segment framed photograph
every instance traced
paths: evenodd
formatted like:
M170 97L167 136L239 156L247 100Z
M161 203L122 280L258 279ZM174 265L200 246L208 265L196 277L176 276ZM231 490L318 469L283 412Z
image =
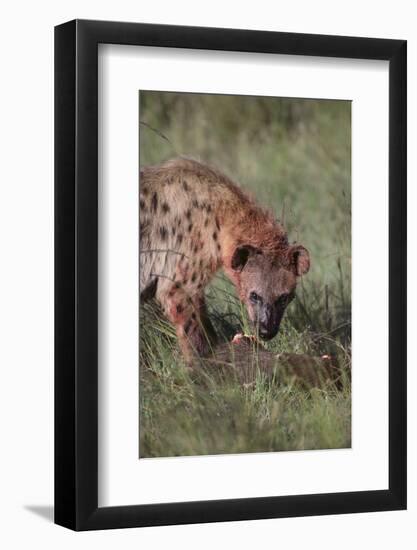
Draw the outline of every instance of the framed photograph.
M76 20L55 27L55 523L76 530L84 530L406 509L406 41L396 40Z

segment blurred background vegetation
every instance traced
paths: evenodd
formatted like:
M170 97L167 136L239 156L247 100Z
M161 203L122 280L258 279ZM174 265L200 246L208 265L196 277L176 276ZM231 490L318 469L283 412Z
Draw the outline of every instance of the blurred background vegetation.
M311 253L311 269L299 286L296 299L288 310L280 334L266 347L274 352L303 353L314 355L333 353L346 369L350 369L351 323L351 103L343 101L173 93L142 91L140 95L140 165L154 164L183 154L216 166L254 196L260 204L272 209L288 230L290 240L302 243ZM182 369L171 327L161 319L156 320L153 305L142 308L140 328L141 365L141 456L163 456L309 448L334 448L350 446L350 385L346 383L342 392L329 387L312 397L312 392L295 386L292 379L276 388L259 381L252 393L234 384L214 384L209 395L194 383ZM245 312L236 299L233 288L220 273L206 293L209 309L217 330L228 339L238 330L249 331Z

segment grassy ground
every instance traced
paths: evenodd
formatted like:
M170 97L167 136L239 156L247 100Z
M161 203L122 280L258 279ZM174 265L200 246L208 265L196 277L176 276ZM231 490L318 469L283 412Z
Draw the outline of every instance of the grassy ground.
M243 384L232 377L220 380L205 369L204 380L197 380L182 364L172 329L159 315L153 304L140 308L140 457L149 457L350 447L351 437L351 400L349 376L350 369L351 323L350 261L351 255L350 174L350 102L272 99L142 92L140 96L140 165L155 163L183 154L214 164L255 195L259 202L273 209L277 217L284 222L291 240L297 240L309 249L312 261L311 270L299 286L296 300L290 305L278 337L266 345L272 352L305 353L311 355L334 354L342 369L342 387L329 383L318 388L306 387L290 375L279 380L267 379L259 372L253 384ZM217 331L227 341L239 330L249 331L245 311L237 300L232 287L220 272L206 293L209 309ZM256 364L256 349L252 355Z

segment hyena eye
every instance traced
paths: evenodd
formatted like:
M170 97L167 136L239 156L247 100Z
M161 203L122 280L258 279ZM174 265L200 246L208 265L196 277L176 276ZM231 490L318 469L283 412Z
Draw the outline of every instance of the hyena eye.
M262 302L262 298L255 292L251 292L249 296L251 302L255 303L257 304Z
M278 298L277 303L279 305L284 306L288 305L294 298L296 296L292 293L293 294L283 294Z

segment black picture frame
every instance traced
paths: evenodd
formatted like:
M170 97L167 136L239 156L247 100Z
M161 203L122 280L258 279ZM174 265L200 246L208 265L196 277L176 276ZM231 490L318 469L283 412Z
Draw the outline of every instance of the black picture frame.
M332 514L406 509L406 45L406 41L212 28L204 28L96 21L74 20L55 27L55 523L76 530L85 530ZM106 43L215 50L381 60L389 61L389 489L382 490L286 496L112 507L98 507L98 352L97 348L98 318L98 45Z

